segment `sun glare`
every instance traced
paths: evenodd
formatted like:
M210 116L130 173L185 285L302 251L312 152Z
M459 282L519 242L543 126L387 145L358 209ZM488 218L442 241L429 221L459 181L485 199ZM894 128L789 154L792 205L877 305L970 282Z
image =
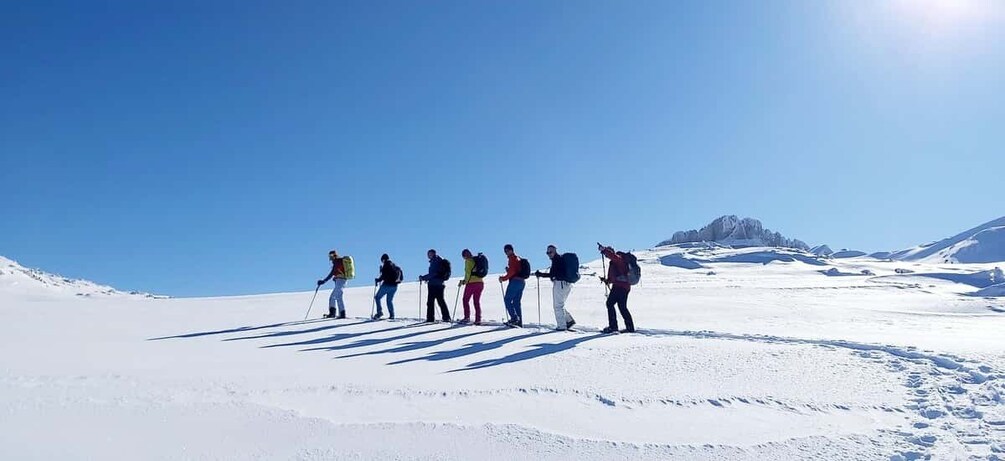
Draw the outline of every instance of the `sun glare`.
M894 4L899 11L910 20L933 32L965 26L981 19L991 12L988 3L977 0L895 0Z

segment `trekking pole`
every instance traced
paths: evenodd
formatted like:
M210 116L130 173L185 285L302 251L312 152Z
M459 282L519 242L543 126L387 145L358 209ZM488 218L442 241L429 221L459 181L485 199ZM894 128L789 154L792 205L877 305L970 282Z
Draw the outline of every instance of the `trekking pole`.
M538 312L538 318L539 322L538 325L540 328L541 322L541 304L540 281L540 277L537 277L537 298L538 304L537 302Z
M312 307L313 303L315 300L318 292L320 288L320 285L318 285L313 296L307 312L304 319L306 321L308 317Z
M601 258L603 271L603 275L600 277L606 277L607 273L605 257L601 251ZM609 295L609 285L606 283L604 283L605 291L605 296Z
M457 295L455 295L455 301L453 311L451 318L456 320L456 312L458 303L458 299L461 291L460 285L457 290ZM463 285L464 287L468 283L469 279L465 279L465 281Z
M374 290L372 299L371 310L371 314L370 318L373 319L375 313L376 293L379 282L375 282Z
M421 305L422 301L421 298L422 298L421 293L422 295L422 281L421 278L418 283L419 283L418 309L418 315L417 319L420 320L424 318L422 315L422 309Z
M500 280L500 288L504 304L504 311L508 318L509 316L509 307L506 301L505 295L505 291L503 285L503 281Z

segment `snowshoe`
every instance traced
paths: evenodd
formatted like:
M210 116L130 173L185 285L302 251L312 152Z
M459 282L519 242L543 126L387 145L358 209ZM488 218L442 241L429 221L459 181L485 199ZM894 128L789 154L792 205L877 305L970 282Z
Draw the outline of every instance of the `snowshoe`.
M603 334L618 334L619 332L616 328L606 327L600 332Z

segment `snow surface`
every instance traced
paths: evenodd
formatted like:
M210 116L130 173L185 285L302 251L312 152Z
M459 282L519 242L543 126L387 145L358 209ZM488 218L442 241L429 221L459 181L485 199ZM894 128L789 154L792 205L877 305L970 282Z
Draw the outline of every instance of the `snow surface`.
M582 327L576 332L551 332L550 283L540 282L542 326L515 329L416 323L418 284L403 284L396 301L398 321L320 320L328 295L322 290L307 322L302 320L314 291L222 298L154 299L138 296L77 296L74 291L0 282L0 459L733 459L756 460L823 459L1004 459L1005 451L1005 299L973 296L978 278L994 266L911 264L912 274L897 274L906 263L865 259L821 260L808 253L766 248L737 249L693 246L638 251L644 280L633 289L629 304L640 332L611 336L596 333L605 323L603 285L588 276L575 286L567 307ZM372 287L347 289L349 316L367 317ZM503 316L500 290L491 283L485 289L485 318L497 321ZM537 292L532 279L524 296L525 318L537 324ZM666 261L695 260L701 271L665 265ZM833 268L856 277L828 277L820 272ZM588 263L583 273L600 272L600 260Z
M86 280L72 279L49 273L36 269L25 268L15 261L0 256L0 291L8 293L17 293L28 297L41 296L62 295L68 294L85 297L95 296L134 297L158 297L147 293L135 292L123 292L109 286L101 285Z
M925 245L921 245L916 247L891 253L888 257L895 260L914 261L934 263L988 263L1005 261L1005 216L963 232L955 236Z

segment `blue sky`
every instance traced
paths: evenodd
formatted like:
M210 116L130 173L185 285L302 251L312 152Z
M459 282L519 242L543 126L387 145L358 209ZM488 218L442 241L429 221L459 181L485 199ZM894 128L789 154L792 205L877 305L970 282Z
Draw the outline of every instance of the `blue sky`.
M1001 216L1005 104L1005 25L1000 2L934 0L872 2L774 0L762 2L570 1L5 2L0 9L0 253L25 265L126 288L186 297L305 290L327 271L326 252L332 248L355 256L365 285L383 252L391 253L411 279L425 268L425 250L436 247L457 263L462 247L485 252L498 270L508 241L537 266L545 264L544 246L552 242L588 257L598 240L624 248L641 248L726 213L757 217L774 230L805 241L866 250L897 249L940 238Z

